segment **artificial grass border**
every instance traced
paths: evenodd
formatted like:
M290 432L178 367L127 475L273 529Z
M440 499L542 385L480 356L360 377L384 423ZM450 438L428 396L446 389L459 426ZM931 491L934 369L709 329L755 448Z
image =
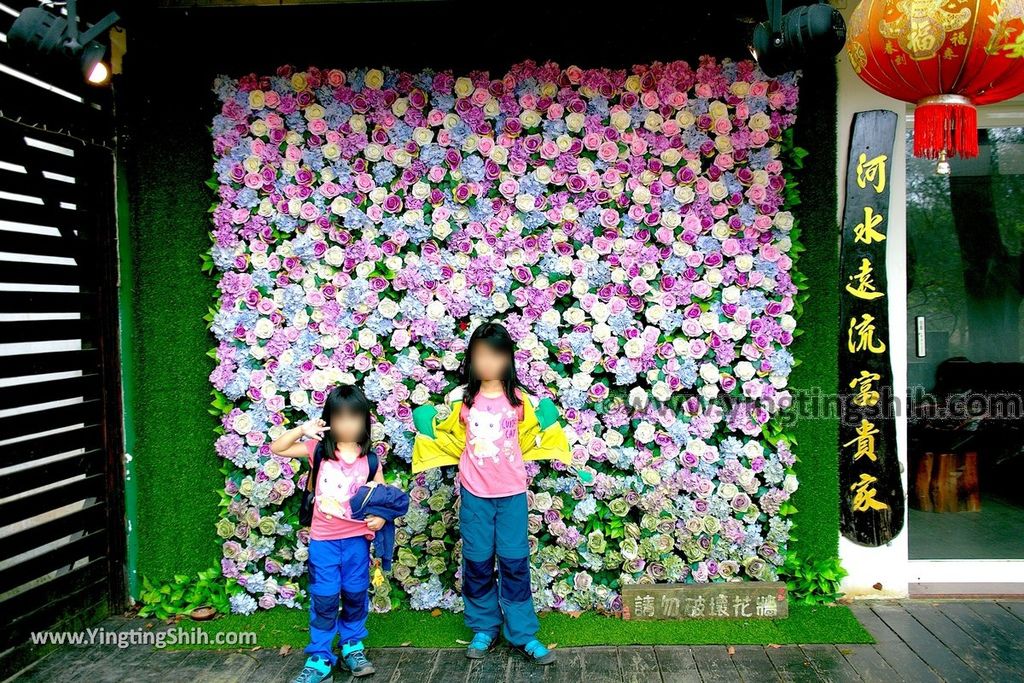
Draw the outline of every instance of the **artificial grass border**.
M543 642L560 647L614 645L676 645L869 644L875 642L847 606L789 604L789 618L776 620L725 620L629 621L588 612L575 617L558 611L539 614L541 629L538 635ZM369 648L403 647L456 648L463 646L473 635L464 625L462 613L396 610L386 614L372 613L368 621L369 636L365 642ZM210 635L209 643L192 645L170 644L167 649L239 649L234 645L219 646L213 643L216 633L235 632L255 632L259 648L279 648L286 646L298 651L308 645L308 615L306 610L278 608L248 616L229 615L205 622L181 621L175 626L187 630L194 627Z

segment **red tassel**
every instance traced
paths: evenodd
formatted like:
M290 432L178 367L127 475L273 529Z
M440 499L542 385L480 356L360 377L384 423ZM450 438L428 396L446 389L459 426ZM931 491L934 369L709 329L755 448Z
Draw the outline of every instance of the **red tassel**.
M974 106L969 104L925 102L918 105L914 113L914 156L936 159L941 151L945 151L948 157L970 158L978 156L977 112Z

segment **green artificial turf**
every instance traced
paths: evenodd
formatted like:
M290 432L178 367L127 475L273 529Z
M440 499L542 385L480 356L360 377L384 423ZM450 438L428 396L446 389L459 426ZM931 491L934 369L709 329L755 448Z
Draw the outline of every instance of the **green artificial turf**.
M797 325L803 332L791 346L792 355L800 361L790 376L790 389L796 398L801 394L822 396L835 397L838 381L839 229L837 219L837 121L835 68L829 59L806 69L802 78L798 116L794 131L795 144L810 150L798 178L801 204L793 210L800 222L801 240L806 249L797 263L797 269L807 277L809 297ZM793 539L788 546L804 559L821 559L837 557L839 536L838 421L837 416L821 417L821 408L832 408L834 399L814 408L819 416L800 414L791 430L798 443L792 449L799 459L795 469L800 486L791 500L795 507Z
M733 645L748 644L873 643L873 639L859 623L849 608L844 606L814 606L791 603L789 618L777 620L744 620L628 621L586 612L576 617L561 613L541 613L539 638L545 643L562 647L596 645L699 645L714 644ZM368 647L423 647L436 648L461 647L473 636L464 625L462 614L438 611L436 616L426 611L397 610L386 614L371 614L368 623L369 636L365 641ZM249 616L231 615L204 622L181 621L176 626L187 631L194 627L210 634L207 645L172 645L168 649L216 648L237 649L236 645L214 645L214 633L253 632L257 634L257 645L262 648L279 648L283 646L301 650L308 642L308 614L303 610L277 608Z
M137 495L138 573L157 582L169 581L175 574L194 575L219 561L220 549L215 529L224 481L213 447L215 420L207 411L211 398L209 376L214 362L205 355L214 342L203 319L212 301L214 282L202 272L200 255L209 248L211 194L203 182L211 170L211 141L207 128L210 112L197 105L209 98L209 81L188 85L185 78L179 88L143 90L145 99L126 95L121 104L122 123L130 132L132 154L127 161L131 204L129 244L121 246L133 259L126 271L134 278L124 283L135 295L132 314L131 371L124 373L135 385L126 389L125 413L131 413L134 432L132 459ZM128 72L145 81L147 52L141 46ZM173 103L177 96L192 100L193 106L183 111ZM129 84L126 93L138 93Z

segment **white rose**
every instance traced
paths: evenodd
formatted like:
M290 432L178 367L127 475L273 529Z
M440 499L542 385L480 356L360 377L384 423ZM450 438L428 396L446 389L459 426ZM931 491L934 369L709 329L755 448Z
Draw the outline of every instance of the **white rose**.
M268 318L260 317L255 325L254 330L256 336L261 339L268 339L273 336L275 327L273 322Z
M401 350L407 347L411 341L411 336L407 330L399 329L394 331L390 342L392 347L397 350Z
M505 293L501 292L497 292L491 295L491 300L497 312L503 312L509 309L510 303Z
M403 213L402 218L403 221L406 226L414 226L418 224L422 221L423 217L422 211L418 209L411 209Z
M574 306L574 307L568 309L563 315L566 322L570 325L577 325L582 323L586 316L583 310Z
M579 132L585 124L585 118L582 113L575 112L568 114L565 118L566 128L572 132Z
M383 187L376 187L369 192L368 197L374 204L381 204L388 195L388 190Z
M327 373L321 369L313 371L309 376L310 387L315 391L323 391L327 388L329 380Z
M657 381L652 387L651 394L658 400L664 402L671 398L672 391L669 385L663 381Z
M700 366L699 373L702 379L709 384L717 383L720 378L720 370L716 365L709 363L705 363Z
M642 357L646 345L643 338L638 336L628 340L624 346L625 355L630 359Z
M404 149L398 149L393 153L392 161L395 166L399 168L404 168L409 166L412 161L412 156Z
M241 413L234 418L232 425L232 427L236 433L244 435L249 433L253 428L253 422L251 416L247 413Z
M410 394L410 399L412 403L419 405L425 404L430 398L430 394L424 385L418 383Z
M634 435L635 440L641 443L650 443L655 438L655 427L650 423L646 421L642 421L635 430Z
M426 313L428 318L435 321L439 320L444 316L446 311L443 303L434 299L426 308Z
M535 207L535 198L529 194L518 194L515 202L517 210L524 212L531 212Z
M588 391L592 383L592 377L584 373L575 373L571 379L571 383L574 389L581 391Z
M736 375L743 381L748 381L755 375L755 367L748 361L744 360L736 364L735 371Z
M306 391L302 390L296 390L289 393L289 403L294 407L301 407L308 404L308 396Z
M715 400L718 396L718 384L705 384L697 392L703 397L709 400Z
M413 131L413 138L420 147L424 146L432 142L434 134L430 128L422 127L416 127Z
M603 438L606 444L611 448L615 448L620 446L624 443L624 438L620 432L613 430L609 430L604 433Z
M364 349L369 349L377 343L377 335L373 330L366 328L362 328L358 335L358 342L360 347Z
M552 496L548 491L543 491L534 494L533 501L533 507L536 511L543 512L550 510L552 503Z
M335 267L340 267L344 261L344 251L340 246L334 245L329 248L324 254L323 258L325 262Z
M630 406L637 410L641 410L645 409L649 401L647 393L640 387L635 387L630 390L627 401Z
M438 240L443 240L451 234L452 230L450 224L447 220L439 220L432 225L432 233Z
M659 304L655 304L655 305L648 307L646 311L646 316L649 322L656 324L664 318L666 314L665 308Z
M792 474L787 474L784 479L783 484L783 490L789 493L795 492L798 488L798 482L796 476Z
M422 181L418 181L412 186L411 190L412 196L421 200L425 200L430 195L431 189L430 185Z
M606 323L598 323L593 326L592 335L593 339L598 343L602 343L612 337L612 329Z
M398 303L390 299L384 299L378 304L377 311L384 317L390 319L394 318L399 313L399 307Z

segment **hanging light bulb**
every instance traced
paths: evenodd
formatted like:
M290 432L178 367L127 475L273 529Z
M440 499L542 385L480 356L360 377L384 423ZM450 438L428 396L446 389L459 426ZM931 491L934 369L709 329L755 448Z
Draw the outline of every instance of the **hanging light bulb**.
M944 149L939 152L938 161L936 165L936 173L940 175L949 175L951 172L951 168L947 158L947 153Z

